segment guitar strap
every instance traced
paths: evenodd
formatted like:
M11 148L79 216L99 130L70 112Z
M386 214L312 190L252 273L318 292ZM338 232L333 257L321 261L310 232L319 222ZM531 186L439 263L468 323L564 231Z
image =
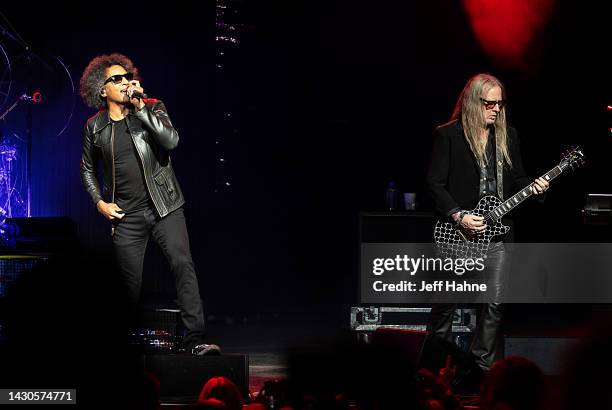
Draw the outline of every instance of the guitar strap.
M497 132L495 133L496 151L495 157L496 165L496 184L497 194L500 199L504 201L503 190L503 154L501 149L500 138Z

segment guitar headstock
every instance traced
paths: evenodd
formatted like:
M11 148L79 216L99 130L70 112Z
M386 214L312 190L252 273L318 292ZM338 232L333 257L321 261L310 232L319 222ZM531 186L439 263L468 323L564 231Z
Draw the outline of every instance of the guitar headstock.
M569 149L562 154L562 159L559 165L563 170L570 168L573 170L581 167L586 163L584 152L580 146L576 146Z

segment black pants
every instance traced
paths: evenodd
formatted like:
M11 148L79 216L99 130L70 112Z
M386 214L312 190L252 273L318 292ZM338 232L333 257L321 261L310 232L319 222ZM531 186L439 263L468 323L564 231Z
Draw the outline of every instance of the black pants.
M486 371L490 369L496 359L498 352L498 347L501 342L500 332L503 313L503 306L499 301L480 305L478 320L470 350L473 355L478 366ZM493 286L498 300L501 296L504 282L504 273L506 258L505 248L503 242L495 242L490 245L483 273L486 277L488 286ZM456 304L434 304L432 308L427 329L428 333L447 340L451 332L453 315L457 306Z
M181 310L181 317L187 332L184 342L185 346L189 347L202 341L205 329L202 305L199 292L198 283L190 251L188 234L183 209L181 208L160 219L155 210L150 209L132 214L127 214L121 219L116 221L114 225L113 242L116 259L122 279L126 287L127 295L134 308L137 304L141 294L143 262L147 244L151 235L163 252L170 265L176 284L178 303Z

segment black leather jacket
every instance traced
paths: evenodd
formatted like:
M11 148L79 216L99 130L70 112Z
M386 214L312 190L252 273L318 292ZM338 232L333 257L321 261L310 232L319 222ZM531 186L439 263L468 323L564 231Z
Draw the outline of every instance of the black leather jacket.
M172 125L164 105L160 100L148 99L145 106L140 110L132 110L127 116L127 125L140 159L144 173L147 191L160 217L164 217L184 204L184 198L172 168L169 153L173 149L178 145L179 138L177 132ZM83 130L83 150L80 171L83 184L95 204L101 199L107 202L115 202L114 136L114 126L111 121L107 110L103 109L88 120ZM104 165L103 191L101 193L99 184L95 174L97 161L101 159Z
M452 121L435 129L432 156L426 181L429 192L433 199L436 210L443 216L448 216L460 209L471 210L475 207L482 195L480 188L480 168L476 159L469 146L460 121ZM496 183L504 198L508 198L521 189L528 185L532 180L526 176L522 163L518 138L516 130L508 126L508 149L512 164L511 168L504 164Z

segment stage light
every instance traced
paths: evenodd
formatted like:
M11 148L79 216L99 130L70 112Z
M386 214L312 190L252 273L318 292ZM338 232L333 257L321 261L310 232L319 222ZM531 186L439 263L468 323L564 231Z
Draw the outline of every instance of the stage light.
M548 21L556 0L534 0L528 1L506 0L464 0L463 4L468 16L475 36L483 51L499 64L514 68L525 68L527 63L527 51L541 29Z

